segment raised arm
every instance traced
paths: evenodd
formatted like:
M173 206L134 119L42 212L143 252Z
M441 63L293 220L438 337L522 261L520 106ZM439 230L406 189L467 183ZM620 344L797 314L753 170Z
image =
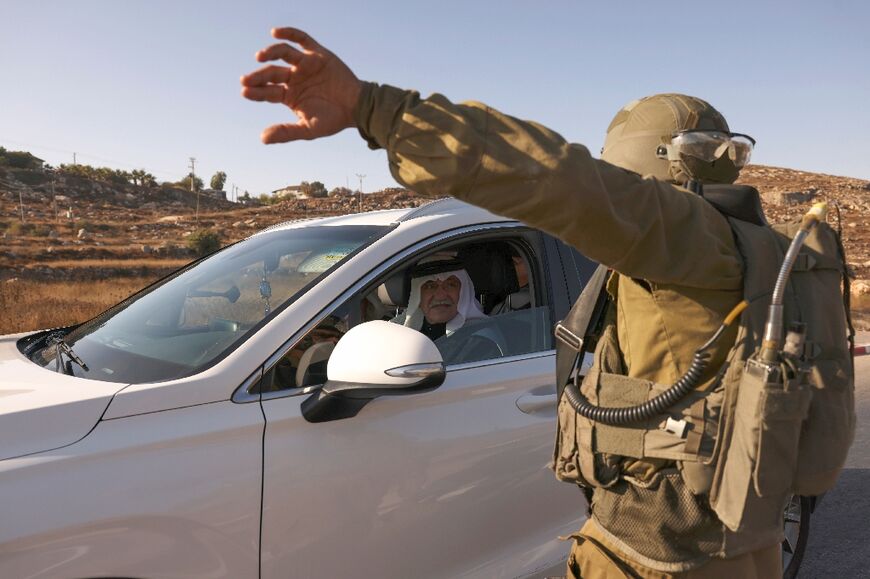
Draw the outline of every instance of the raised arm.
M285 44L274 45L256 54L259 61L283 59L290 67L269 66L242 78L246 98L287 104L300 120L294 125L276 125L265 130L263 140L268 143L322 137L355 125L373 148L386 148L392 174L399 182L426 196L450 195L549 232L590 257L632 277L704 288L737 289L741 283L740 263L726 220L701 198L665 182L644 178L591 157L585 146L567 143L559 134L540 125L510 117L479 103L455 104L439 94L423 99L415 92L360 82L344 63L305 34L295 29L277 29L272 35L299 43L302 51Z

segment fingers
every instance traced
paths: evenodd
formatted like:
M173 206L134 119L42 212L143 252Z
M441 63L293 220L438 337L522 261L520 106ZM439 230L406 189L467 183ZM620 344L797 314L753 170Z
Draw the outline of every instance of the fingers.
M278 43L270 46L257 52L256 57L257 61L264 62L278 59L282 59L289 64L294 65L298 64L304 57L304 53L284 43Z
M310 131L308 127L300 124L281 124L271 126L264 130L261 135L261 139L264 144L271 144L287 142L297 140L310 138Z
M314 51L318 51L323 50L323 47L305 32L295 28L287 27L275 28L271 31L273 37L279 39L297 43L307 50Z
M241 95L250 100L257 101L265 101L273 103L279 103L283 102L286 96L286 86L282 84L276 85L268 85L260 87L244 87Z
M248 87L262 86L268 84L288 83L292 72L289 68L273 65L268 65L254 72L241 77L241 85Z

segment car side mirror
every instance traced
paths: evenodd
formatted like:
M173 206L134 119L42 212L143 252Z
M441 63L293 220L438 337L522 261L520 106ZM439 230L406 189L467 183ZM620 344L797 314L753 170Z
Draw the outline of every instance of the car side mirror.
M327 364L327 382L315 393L302 403L301 410L304 417L310 422L323 422L355 416L365 405L376 397L388 395L404 395L433 390L442 384L446 375L442 357L434 343L422 333L394 323L383 321L370 321L352 328L338 341Z

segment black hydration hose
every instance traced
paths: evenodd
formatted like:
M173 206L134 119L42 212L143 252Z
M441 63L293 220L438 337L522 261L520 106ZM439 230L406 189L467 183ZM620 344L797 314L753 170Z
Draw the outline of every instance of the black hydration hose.
M578 414L592 421L613 426L617 426L644 421L663 412L674 405L687 395L699 382L710 361L711 355L709 351L727 328L749 304L749 300L743 300L731 311L711 338L694 353L690 366L683 376L667 390L650 400L638 405L626 407L605 407L592 405L581 393L576 381L566 386L563 393L567 401Z

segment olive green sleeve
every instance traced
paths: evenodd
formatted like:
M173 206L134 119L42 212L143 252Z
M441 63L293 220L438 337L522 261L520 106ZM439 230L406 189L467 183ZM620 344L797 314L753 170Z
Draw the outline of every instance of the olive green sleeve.
M507 217L514 218L556 236L589 257L628 276L661 283L672 283L708 289L737 289L741 287L740 261L727 220L703 199L668 183L642 177L593 158L584 146L567 143L559 134L538 124L516 119L476 102L454 104L438 93L422 100L418 93L365 82L355 114L358 128L371 147L386 149L392 174L397 181L423 195L437 197L449 195Z

